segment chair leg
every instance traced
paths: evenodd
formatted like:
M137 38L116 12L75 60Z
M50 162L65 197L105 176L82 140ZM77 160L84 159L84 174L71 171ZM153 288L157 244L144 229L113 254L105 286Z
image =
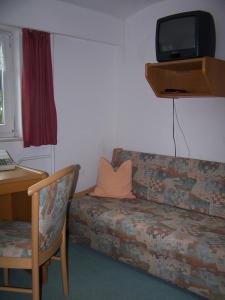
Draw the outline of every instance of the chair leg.
M38 300L40 299L39 282L39 267L37 266L32 269L32 300Z
M9 284L9 279L8 281L9 274L9 270L5 268L3 270L3 284L4 286L8 286Z
M65 237L66 236L64 236L61 243L60 248L60 252L61 260L60 258L61 270L62 281L63 285L64 295L67 296L69 295L68 282L67 265L66 245Z
M43 264L41 268L42 268L41 275L42 280L42 284L46 284L48 279L48 271L49 261L47 261L47 262Z

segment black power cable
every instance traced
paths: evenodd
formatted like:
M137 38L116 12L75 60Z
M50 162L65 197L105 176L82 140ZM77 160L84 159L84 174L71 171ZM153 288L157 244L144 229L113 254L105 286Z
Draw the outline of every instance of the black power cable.
M181 133L183 137L188 153L188 158L190 158L191 154L190 148L188 144L187 139L185 135L182 127L179 120L177 111L176 106L177 105L174 105L175 109L175 117Z
M177 152L176 146L175 131L175 100L173 97L173 135L174 149L174 155L176 158Z

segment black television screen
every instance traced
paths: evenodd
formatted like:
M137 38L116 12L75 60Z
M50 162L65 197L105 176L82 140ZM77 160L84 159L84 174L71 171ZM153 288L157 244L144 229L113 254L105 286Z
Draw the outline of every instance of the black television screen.
M185 49L194 48L195 46L195 18L193 17L186 17L182 19L182 20L178 18L179 19L170 20L161 23L160 28L159 45L160 51L164 52Z
M215 52L215 29L214 22L212 17L209 13L201 11L191 11L170 16L162 18L157 21L156 32L156 55L158 61L165 61L178 59L182 59L205 56L214 56Z

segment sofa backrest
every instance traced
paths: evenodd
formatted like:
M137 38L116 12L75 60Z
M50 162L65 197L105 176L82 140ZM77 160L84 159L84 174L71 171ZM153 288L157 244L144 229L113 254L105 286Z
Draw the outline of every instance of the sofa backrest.
M214 162L210 161L177 157L131 151L120 149L116 149L113 158L113 164L116 168L124 161L128 159L132 159L133 173L133 193L139 198L175 206L181 208L195 211L219 217L225 218L225 163Z

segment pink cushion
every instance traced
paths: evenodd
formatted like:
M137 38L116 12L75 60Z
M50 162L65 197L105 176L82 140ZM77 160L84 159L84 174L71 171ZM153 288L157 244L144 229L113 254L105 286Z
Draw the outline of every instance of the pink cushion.
M131 193L132 188L132 163L130 159L122 163L118 169L114 170L110 162L103 158L100 158L99 164L97 182L96 186L94 190L91 194L93 196L107 197L118 198L127 198L132 199L136 197Z

